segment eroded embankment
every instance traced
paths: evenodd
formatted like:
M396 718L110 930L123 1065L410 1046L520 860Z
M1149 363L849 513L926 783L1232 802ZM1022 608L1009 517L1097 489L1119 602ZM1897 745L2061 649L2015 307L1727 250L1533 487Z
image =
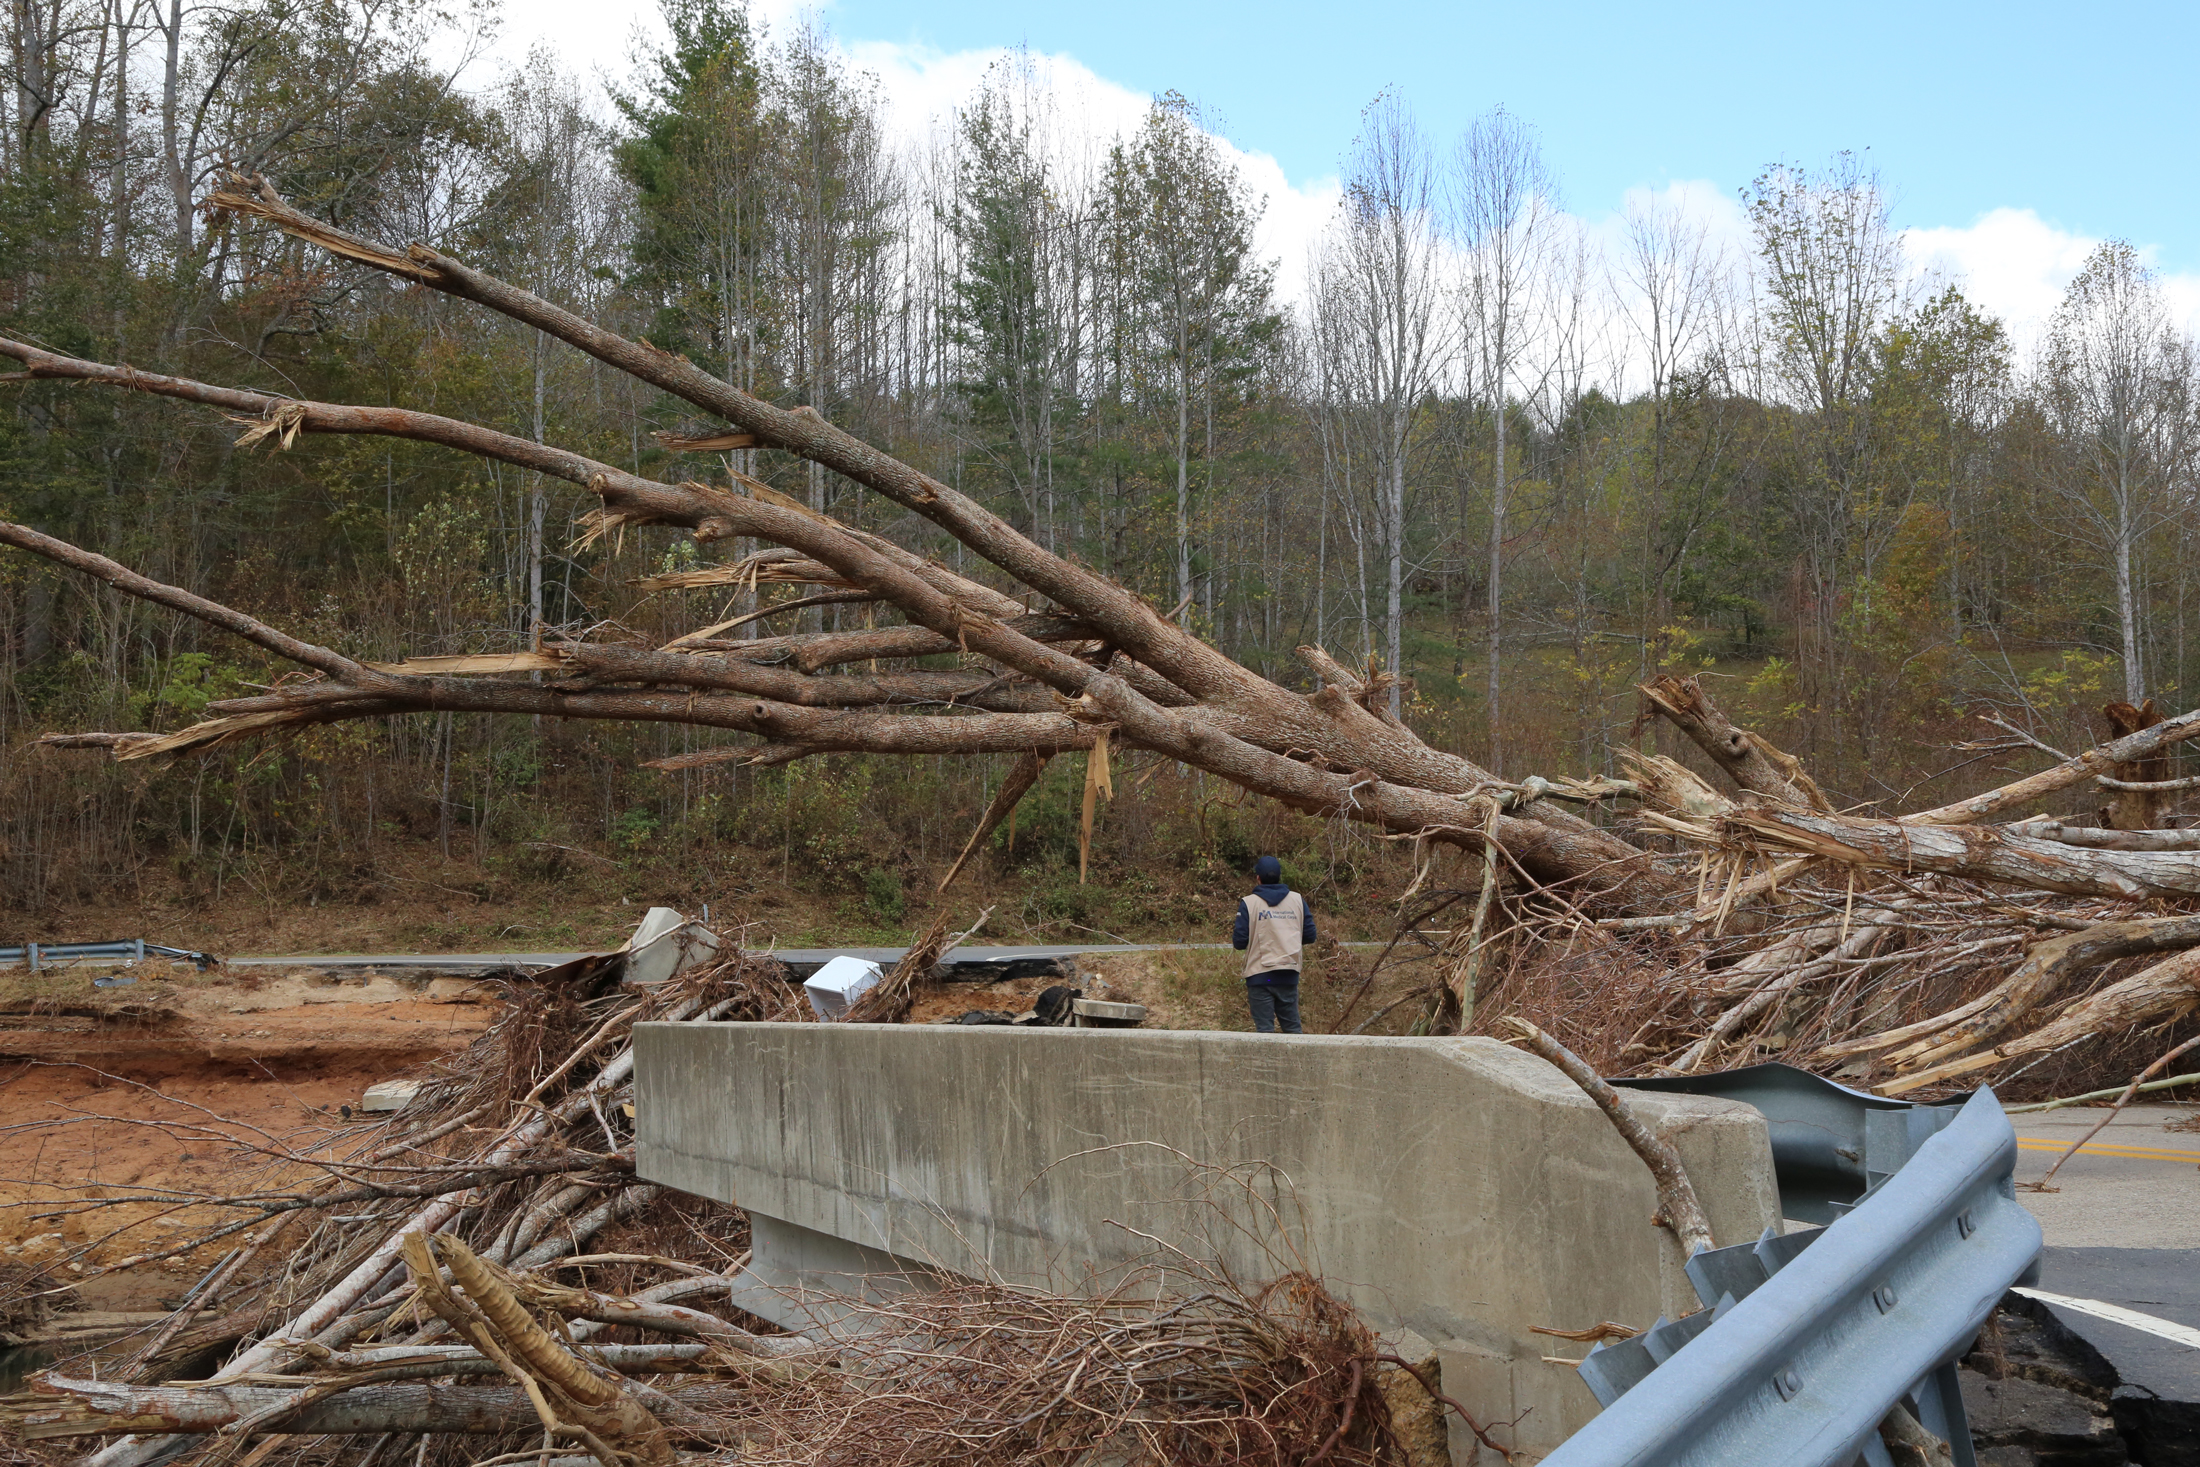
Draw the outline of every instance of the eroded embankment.
M101 970L0 974L0 1268L12 1277L26 1264L73 1288L59 1300L93 1312L150 1310L178 1297L223 1256L234 1240L191 1247L215 1227L241 1215L200 1201L267 1183L286 1169L279 1160L343 1125L369 1084L399 1076L469 1043L492 1019L500 999L497 986L447 978L340 977L312 971L242 975L148 967L130 987L95 988ZM128 1266L130 1258L171 1253L147 1264Z

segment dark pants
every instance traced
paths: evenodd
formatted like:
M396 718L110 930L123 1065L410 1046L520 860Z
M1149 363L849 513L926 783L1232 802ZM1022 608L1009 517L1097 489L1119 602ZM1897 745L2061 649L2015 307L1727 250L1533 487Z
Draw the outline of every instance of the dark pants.
M1249 979L1246 984L1250 1011L1257 1033L1302 1033L1299 1008L1299 974L1286 970L1281 978L1262 981Z

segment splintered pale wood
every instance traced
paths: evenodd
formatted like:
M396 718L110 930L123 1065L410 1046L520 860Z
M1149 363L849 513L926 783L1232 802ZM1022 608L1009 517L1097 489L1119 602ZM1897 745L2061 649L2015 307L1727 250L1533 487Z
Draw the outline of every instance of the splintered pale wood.
M562 670L563 664L556 655L537 652L414 657L397 663L368 663L364 665L378 672L397 675L489 674Z
M1695 679L1662 675L1638 689L1647 702L1724 769L1740 788L1783 804L1826 811L1831 807L1798 761L1753 732L1735 726Z
M1108 735L1105 729L1095 731L1093 743L1087 757L1086 775L1083 792L1079 843L1080 861L1080 885L1085 885L1097 798L1104 796L1112 801L1113 794L1109 763Z
M660 430L651 435L666 449L677 452L715 452L748 449L760 446L756 435L740 432L727 432L698 436L685 436Z

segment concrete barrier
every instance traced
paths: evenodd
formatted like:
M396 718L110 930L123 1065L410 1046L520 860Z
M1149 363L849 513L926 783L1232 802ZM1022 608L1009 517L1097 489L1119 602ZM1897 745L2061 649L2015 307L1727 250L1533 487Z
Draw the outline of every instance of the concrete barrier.
M1550 1065L1493 1041L931 1026L683 1024L637 1026L637 1169L647 1179L744 1207L753 1219L754 1249L744 1307L799 1329L811 1318L803 1291L905 1287L927 1267L1048 1287L1100 1287L1151 1255L1154 1239L1221 1262L1240 1279L1263 1281L1299 1259L1407 1352L1437 1350L1446 1388L1485 1421L1512 1422L1515 1445L1531 1459L1549 1451L1597 1412L1569 1362L1587 1348L1531 1332L1531 1325L1578 1330L1610 1319L1639 1327L1697 1307L1670 1234L1655 1225L1651 1178L1589 1101ZM1762 1116L1738 1101L1633 1093L1628 1100L1679 1148L1721 1244L1751 1239L1779 1220L1771 1154ZM1453 1428L1454 1463L1475 1461L1472 1438Z

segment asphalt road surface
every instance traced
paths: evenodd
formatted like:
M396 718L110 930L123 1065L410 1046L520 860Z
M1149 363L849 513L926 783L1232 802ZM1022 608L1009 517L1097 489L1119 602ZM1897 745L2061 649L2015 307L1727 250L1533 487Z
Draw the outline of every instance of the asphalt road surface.
M2200 1113L2195 1104L2149 1104L2129 1106L2055 1173L2051 1192L2029 1190L2063 1152L2102 1119L2102 1109L2081 1107L2010 1117L2019 1137L2018 1199L2041 1220L2047 1244L2033 1296L2047 1303L2061 1321L2096 1347L2114 1365L2124 1382L2171 1401L2200 1402L2200 1194L2200 1133L2164 1129Z
M2057 1157L2102 1119L2102 1108L2075 1107L2010 1117L2019 1139L2018 1197L2040 1220L2051 1248L2200 1249L2200 1132L2167 1131L2164 1125L2200 1114L2200 1105L2136 1104L2129 1107L2056 1172L2053 1193L2028 1190L2024 1184L2038 1181Z

